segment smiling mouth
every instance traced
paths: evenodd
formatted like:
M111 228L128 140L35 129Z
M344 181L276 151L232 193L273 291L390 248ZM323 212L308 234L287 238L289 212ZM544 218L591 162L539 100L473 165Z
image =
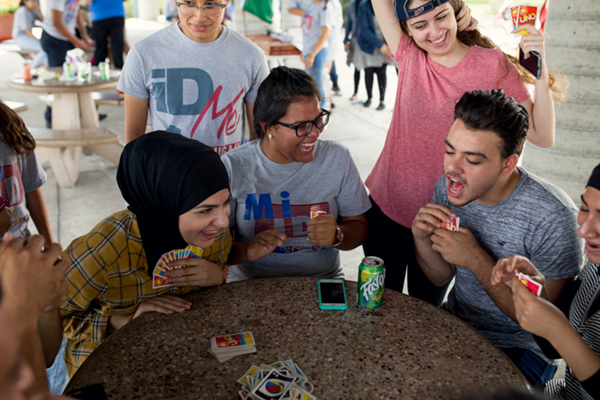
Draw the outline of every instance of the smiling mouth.
M600 251L600 245L594 244L588 241L586 241L586 247L589 251L593 252L597 252Z
M311 153L314 149L315 146L317 142L315 141L316 142L308 143L300 143L298 146L301 152L304 153Z
M445 40L448 32L446 31L439 39L435 40L430 40L430 44L431 43L434 45L438 45L442 44Z
M209 238L214 238L218 232L218 230L213 230L215 231L203 231L201 232L204 237L211 239Z

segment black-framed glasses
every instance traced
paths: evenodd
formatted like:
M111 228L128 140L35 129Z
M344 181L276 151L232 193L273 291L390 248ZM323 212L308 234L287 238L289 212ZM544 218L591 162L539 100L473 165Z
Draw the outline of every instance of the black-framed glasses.
M297 137L303 137L307 135L311 132L314 124L320 131L327 125L329 121L330 111L322 110L319 116L315 120L303 122L299 124L293 125L277 121L275 123L286 127L292 129L294 129Z
M199 9L203 9L206 16L211 17L215 17L220 15L227 4L217 4L211 3L203 6L199 6L195 4L190 3L176 2L176 5L181 13L187 16L192 16L196 14Z

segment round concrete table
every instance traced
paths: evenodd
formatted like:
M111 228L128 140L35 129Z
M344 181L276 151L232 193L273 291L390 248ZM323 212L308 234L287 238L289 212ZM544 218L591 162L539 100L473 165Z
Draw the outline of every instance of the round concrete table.
M70 81L62 81L58 79L40 79L24 80L18 74L6 79L5 83L10 89L44 94L48 93L52 94L52 130L39 129L28 127L30 131L39 143L36 152L41 162L49 161L54 172L58 183L62 187L73 187L78 177L80 158L84 147L90 151L96 153L114 163L118 164L123 147L119 142L118 135L99 126L97 109L92 92L116 88L119 78L115 73L109 80L101 80L98 75L98 69L94 66L91 78L87 81L74 80ZM48 68L51 72L61 73L63 68Z
M70 381L66 391L102 383L109 398L122 399L236 399L241 386L236 381L250 366L291 359L300 367L314 385L313 394L319 399L411 399L450 398L475 390L484 393L496 388L508 386L528 387L524 377L502 352L475 330L450 314L414 298L389 290L385 292L383 307L373 311L364 310L355 304L356 282L345 282L349 305L348 311L323 311L318 308L317 280L312 278L272 278L233 283L190 294L186 298L194 303L191 310L175 315L146 313L109 337L85 362ZM257 353L240 356L221 364L208 353L210 338L214 336L251 330L257 343Z

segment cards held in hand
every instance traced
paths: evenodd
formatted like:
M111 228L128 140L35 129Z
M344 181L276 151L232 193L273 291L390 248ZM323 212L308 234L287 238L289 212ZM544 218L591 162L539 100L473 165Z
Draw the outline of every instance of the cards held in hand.
M160 259L157 262L153 271L153 289L172 286L172 284L168 278L163 274L167 271L188 267L186 266L170 266L169 263L175 260L193 258L201 258L203 253L202 249L189 244L185 249L179 249L168 252L162 255Z
M291 360L279 361L273 364L257 366L253 365L248 370L237 382L242 386L239 392L241 400L250 399L268 400L266 399L316 400L316 397L311 394L313 387L301 369Z
M251 332L244 332L228 335L224 335L211 338L211 346L208 351L221 363L243 354L255 353L256 351L255 341Z

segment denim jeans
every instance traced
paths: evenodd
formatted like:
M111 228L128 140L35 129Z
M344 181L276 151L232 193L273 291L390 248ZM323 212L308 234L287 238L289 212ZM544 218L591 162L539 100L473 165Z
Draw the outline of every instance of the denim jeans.
M40 41L29 36L25 34L20 34L14 38L15 43L23 50L28 50L37 51L37 52L32 61L31 64L33 68L37 68L43 64L47 62L47 55L43 50Z
M542 385L544 384L553 378L557 369L557 365L549 364L534 353L528 350L512 347L514 348L500 348L515 364L533 386Z
M319 91L321 96L320 108L329 110L328 103L329 105L329 91L325 87L325 76L327 72L327 64L329 60L329 55L328 48L323 48L316 56L312 67L305 69L315 80Z
M52 366L46 370L50 390L52 394L62 394L62 393L68 382L68 376L66 368L65 359L65 351L66 341L63 335L63 340L59 351L56 357Z

